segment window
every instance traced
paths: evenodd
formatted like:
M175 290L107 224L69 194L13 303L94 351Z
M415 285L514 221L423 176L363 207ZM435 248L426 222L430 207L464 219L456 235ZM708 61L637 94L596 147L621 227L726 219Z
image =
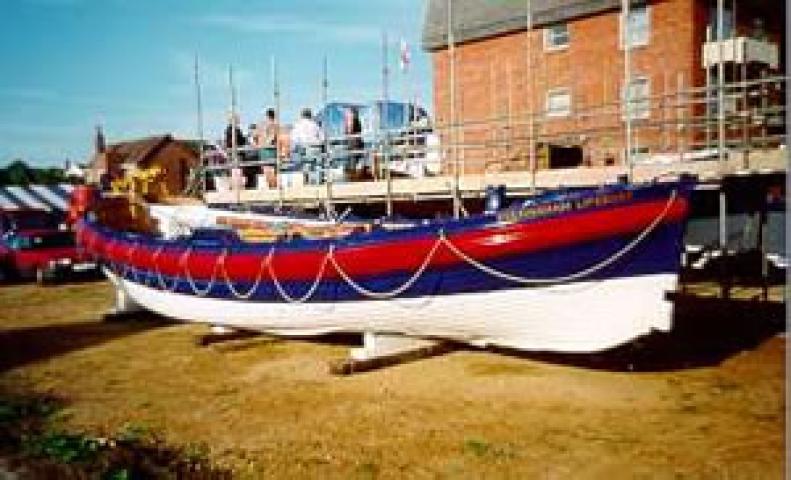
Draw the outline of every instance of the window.
M623 105L629 105L623 109L623 119L627 120L627 110L631 119L648 119L650 116L651 103L650 105L650 83L648 77L638 77L631 80L629 91L629 98L625 97L627 92L623 91Z
M650 12L649 7L644 5L640 6L632 6L629 11L627 22L628 36L627 43L629 47L645 46L649 43L650 25ZM625 36L623 30L624 26L623 17L621 14L621 30L620 35L622 48L624 43Z
M570 42L570 35L568 27L568 24L565 23L553 25L544 29L544 46L545 50L550 51L559 50L567 48Z
M547 91L546 104L546 116L554 118L570 116L571 110L571 91L567 88L560 88Z
M643 163L649 161L651 158L651 152L648 147L640 146L632 146L632 152L631 159L633 163ZM626 149L622 149L622 153L625 163L626 159Z

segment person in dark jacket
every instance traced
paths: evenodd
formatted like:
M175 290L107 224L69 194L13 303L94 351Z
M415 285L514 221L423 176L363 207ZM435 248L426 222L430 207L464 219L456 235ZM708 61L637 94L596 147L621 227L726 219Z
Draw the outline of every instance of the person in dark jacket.
M229 121L225 131L225 148L230 149L234 147L234 133L235 135L235 145L237 148L245 146L247 144L247 140L240 127L238 118L235 114L229 115Z
M354 108L348 108L344 114L344 133L347 137L347 149L351 152L349 156L352 169L360 171L363 166L362 164L364 144L362 137L362 129L358 111Z

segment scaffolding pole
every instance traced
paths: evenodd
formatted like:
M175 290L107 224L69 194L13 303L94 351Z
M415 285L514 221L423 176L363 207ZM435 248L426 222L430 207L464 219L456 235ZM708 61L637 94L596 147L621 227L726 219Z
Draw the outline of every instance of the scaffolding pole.
M717 35L718 43L717 82L718 126L718 154L720 173L724 175L725 169L725 123L724 100L724 80L723 45L725 37L724 26L724 0L717 0ZM724 190L721 186L719 196L719 240L720 248L725 250L727 246L727 198Z
M228 71L228 77L231 101L230 123L231 129L230 135L231 137L231 157L233 168L231 176L232 189L236 192L236 205L240 204L241 189L235 180L233 173L241 174L238 153L237 137L236 132L238 127L237 110L237 99L236 90L233 73L233 66L230 64Z
M199 142L199 168L203 169L205 167L204 162L205 161L204 148L205 141L204 134L202 98L202 94L200 81L199 64L199 60L196 52L194 59L194 80L196 96L196 115L197 131ZM202 184L206 181L203 174L195 175Z
M383 101L381 110L380 121L380 128L383 135L383 155L385 166L385 175L387 187L386 196L386 216L389 218L393 216L392 181L392 176L390 160L390 144L388 126L387 124L389 107L389 79L388 56L388 41L387 32L383 30L382 35L382 97Z
M625 161L627 168L628 179L631 183L633 176L632 141L632 109L631 60L631 43L629 23L630 9L630 0L622 0L622 38L624 54L624 81L623 94L625 106Z
M452 193L454 218L460 218L461 214L460 181L460 170L456 130L456 110L455 59L455 40L453 24L453 13L452 6L453 0L447 0L447 30L449 53L449 123L450 127L449 134L450 138L453 164L453 180Z
M332 160L330 154L329 143L326 118L322 125L323 133L323 153L322 155L324 164L326 193L325 206L326 213L329 219L334 216L334 209L332 195L332 186L333 182L332 173ZM323 58L322 71L321 98L321 103L325 112L328 101L328 89L329 85L328 78L328 59L326 53Z
M277 63L276 58L273 54L271 57L271 69L273 93L273 99L275 111L276 138L275 151L275 175L278 192L278 209L282 209L284 202L284 194L282 182L282 168L280 151L279 147L280 133L280 95Z
M532 4L532 0L526 0L526 21L527 25L526 40L526 66L527 70L525 78L526 84L527 108L528 119L529 157L529 166L531 174L531 191L535 194L536 188L536 172L537 168L536 161L535 122L534 108L533 89L532 46L532 35L533 25Z

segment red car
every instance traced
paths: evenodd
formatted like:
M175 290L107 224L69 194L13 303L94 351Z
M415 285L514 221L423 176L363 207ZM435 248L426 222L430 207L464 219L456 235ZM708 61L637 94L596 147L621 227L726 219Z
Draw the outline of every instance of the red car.
M6 277L25 279L35 278L38 283L43 283L64 278L68 274L87 272L93 273L97 272L97 264L91 260L88 256L77 249L73 232L47 229L48 230L27 230L6 232L0 241L0 269Z
M57 229L63 220L62 214L55 214L46 211L34 209L21 209L19 210L0 210L0 236L12 231L19 230L42 230Z

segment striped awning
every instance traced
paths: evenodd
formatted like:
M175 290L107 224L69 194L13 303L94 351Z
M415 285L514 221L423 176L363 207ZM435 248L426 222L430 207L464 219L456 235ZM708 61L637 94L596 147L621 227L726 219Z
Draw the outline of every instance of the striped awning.
M69 199L74 186L70 184L42 185L36 185L32 184L23 186L0 186L0 210L9 210L34 209L55 212L67 212Z

